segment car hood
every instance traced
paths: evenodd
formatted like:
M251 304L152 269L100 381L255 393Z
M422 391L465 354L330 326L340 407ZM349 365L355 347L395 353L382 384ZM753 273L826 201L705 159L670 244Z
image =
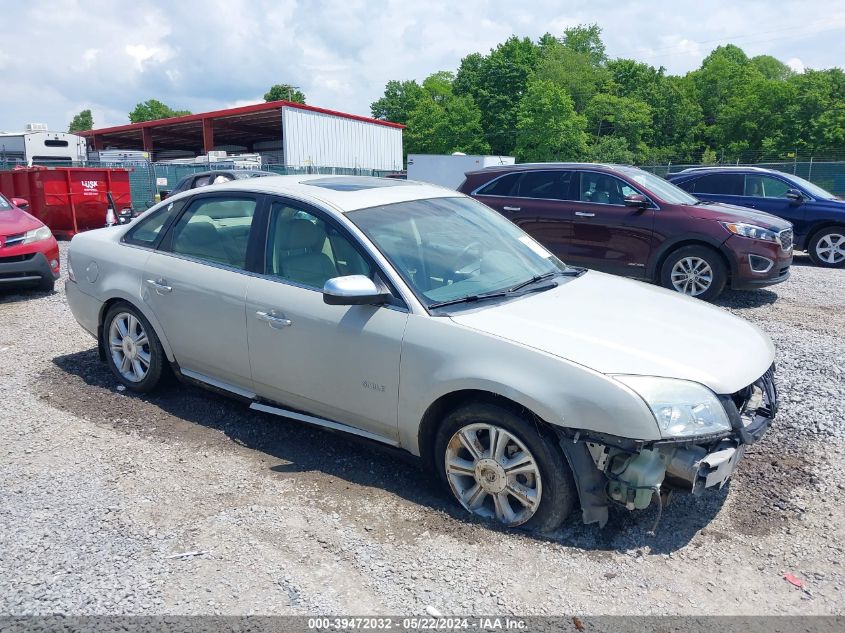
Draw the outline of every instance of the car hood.
M460 325L542 351L606 374L648 375L684 379L704 384L718 394L731 394L754 382L770 367L774 359L774 349L769 337L752 324L710 304L641 282L591 271L553 289L494 305L452 313L451 318Z
M42 223L31 215L22 210L15 207L15 208L4 210L0 210L0 235L5 236L20 234L41 227Z
M685 208L690 216L701 219L709 219L726 222L745 222L778 232L782 230L791 228L791 223L774 215L745 207L730 204L715 202L709 202L705 204L693 205L686 205Z

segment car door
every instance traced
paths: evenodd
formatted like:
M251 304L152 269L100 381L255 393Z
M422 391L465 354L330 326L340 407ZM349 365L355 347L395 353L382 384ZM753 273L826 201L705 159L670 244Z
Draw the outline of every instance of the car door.
M786 197L787 191L797 188L784 179L768 175L758 174L746 174L744 185L744 201L742 205L770 213L791 222L796 228L796 233L802 234L805 212L806 208L798 201L794 201Z
M578 199L569 203L573 209L572 233L566 262L583 264L588 267L616 274L638 277L646 275L646 266L654 244L653 228L656 206L652 202L648 209L629 207L624 204L624 197L635 193L646 195L626 181L604 172L582 171L577 173Z
M252 223L261 197L249 194L202 194L194 197L164 236L158 250L152 253L145 266L142 296L151 308L164 329L180 368L186 375L210 382L220 382L248 393L253 392L245 324L246 267L249 255Z
M537 218L529 205L524 205L518 194L518 184L523 174L519 172L512 172L495 178L470 194L477 199L498 212L519 226L524 228Z
M539 170L524 172L518 182L515 192L521 215L519 226L558 257L567 259L570 252L574 214L571 193L574 172L569 170Z
M400 351L408 312L401 300L386 306L336 306L323 303L322 289L327 279L359 273L380 280L376 265L349 233L321 211L300 203L277 198L270 205L264 274L250 278L247 287L247 331L253 380L258 395L288 407L352 426L393 440L397 439L397 417Z

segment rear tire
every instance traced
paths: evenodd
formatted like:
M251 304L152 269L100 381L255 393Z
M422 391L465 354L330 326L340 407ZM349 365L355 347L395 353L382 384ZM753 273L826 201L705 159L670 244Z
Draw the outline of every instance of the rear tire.
M845 227L839 226L823 228L813 235L808 244L808 252L812 260L817 266L829 268L840 268L845 267Z
M682 247L669 254L661 267L659 281L661 286L674 291L707 301L711 301L720 295L726 285L728 274L727 268L720 254L712 248L704 245L694 244Z
M145 317L134 306L120 301L109 308L104 320L102 330L102 344L109 367L119 382L132 391L139 393L148 393L159 384L167 361L161 344L154 330Z
M439 427L434 444L434 462L439 478L458 503L473 514L497 521L507 527L519 527L545 532L555 530L569 515L577 498L574 481L560 449L551 437L546 438L535 422L501 406L480 402L461 406L447 415Z

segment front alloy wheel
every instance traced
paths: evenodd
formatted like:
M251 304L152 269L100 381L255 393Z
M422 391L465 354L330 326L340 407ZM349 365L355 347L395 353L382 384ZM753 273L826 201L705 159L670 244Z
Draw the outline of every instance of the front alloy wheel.
M531 452L519 439L502 428L491 424L472 424L462 428L453 435L448 444L445 456L445 467L449 484L455 496L466 509L481 516L495 519L507 526L518 526L530 520L539 506L542 496L542 478L535 459Z
M672 269L671 274L672 285L676 291L692 296L698 296L704 293L711 287L713 280L713 273L712 269L706 260L696 257L685 257L677 262Z
M568 515L577 499L575 484L554 432L528 412L506 403L470 402L451 411L442 421L434 438L433 463L441 480L460 505L473 514L496 521L508 527L520 526L545 533L556 529Z
M845 229L833 228L822 231L814 236L811 242L809 250L811 257L817 265L828 267L840 267L845 266Z

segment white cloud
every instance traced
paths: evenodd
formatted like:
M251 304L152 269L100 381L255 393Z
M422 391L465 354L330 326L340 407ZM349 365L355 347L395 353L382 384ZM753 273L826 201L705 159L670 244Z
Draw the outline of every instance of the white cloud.
M805 66L801 59L796 57L792 57L785 62L784 63L796 73L803 73L805 69Z
M5 21L28 27L5 33L0 58L5 89L0 92L0 129L18 129L29 120L47 121L54 129L65 129L69 113L90 106L97 125L127 123L127 114L139 102L155 97L174 108L200 111L255 101L274 83L299 85L311 104L366 115L389 79L422 79L435 70L455 70L463 57L474 52L487 52L512 34L535 39L547 31L558 37L572 24L599 22L609 56L636 58L680 74L695 68L714 46L734 40L750 55L769 54L816 69L842 65L840 36L821 19L808 21L805 16L833 14L832 2L787 0L779 3L775 13L766 0L712 0L708 3L681 3L659 0L619 3L614 0L536 0L527 4L507 0L468 0L464 2L385 0L376 9L362 0L310 0L303 2L268 0L184 0L177 2L116 3L111 0L32 0L3 7Z

